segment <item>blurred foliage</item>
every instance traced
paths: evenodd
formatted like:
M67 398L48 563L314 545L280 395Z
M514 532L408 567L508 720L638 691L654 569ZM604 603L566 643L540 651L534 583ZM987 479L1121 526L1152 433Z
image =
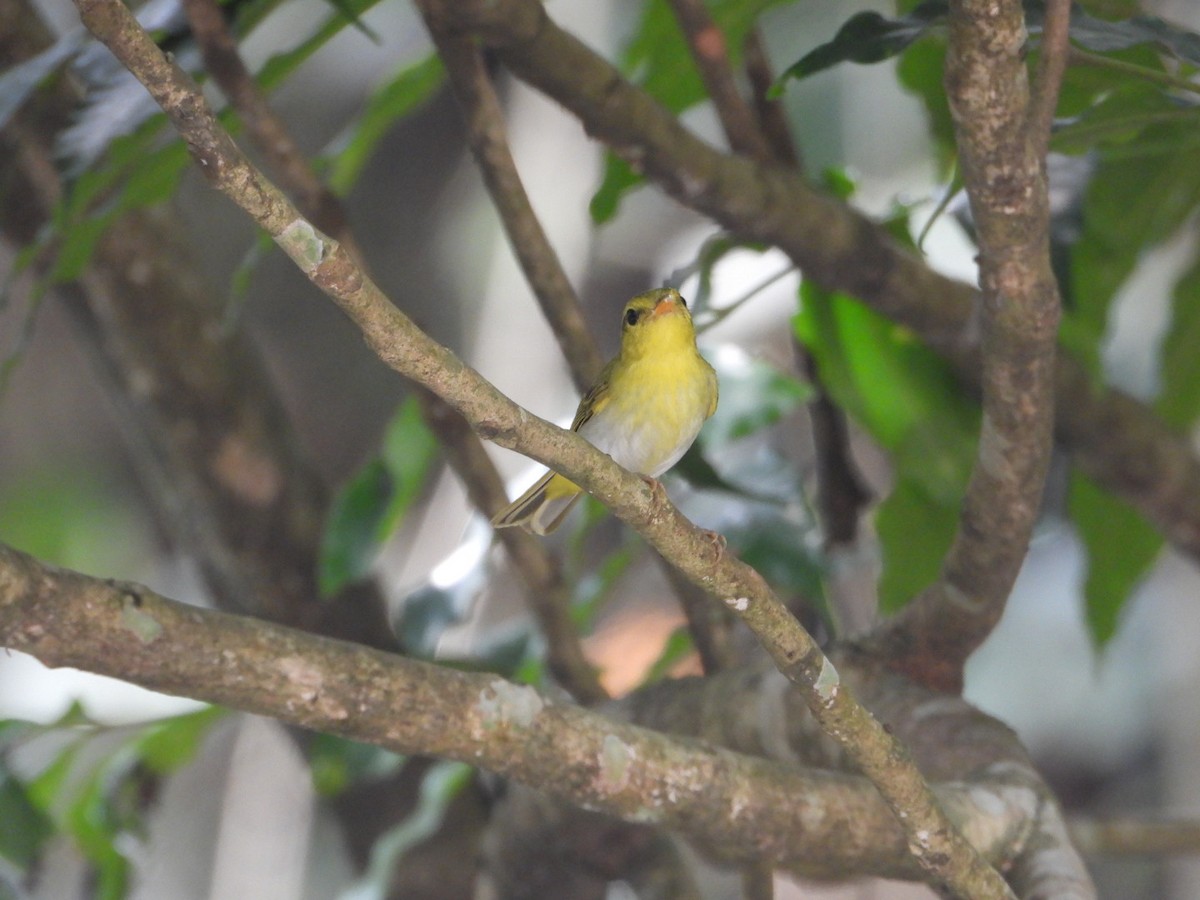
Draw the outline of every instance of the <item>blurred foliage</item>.
M406 513L425 487L425 477L435 457L436 441L424 422L418 402L410 396L393 416L384 435L380 455L364 465L334 497L321 546L318 579L322 594L328 597L350 583L365 578L384 544L401 524Z
M48 841L59 835L71 840L92 870L93 896L102 900L116 900L126 895L130 877L131 851L141 843L145 830L145 816L159 780L190 762L213 725L225 714L215 706L139 726L107 727L93 723L79 706L74 706L58 721L48 725L0 720L0 856L23 872L31 873ZM22 757L38 759L39 768L31 772Z

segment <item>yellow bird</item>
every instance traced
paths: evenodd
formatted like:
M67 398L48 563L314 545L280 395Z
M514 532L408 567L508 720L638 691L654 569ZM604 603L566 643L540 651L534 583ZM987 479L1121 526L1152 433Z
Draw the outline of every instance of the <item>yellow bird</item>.
M675 464L692 444L704 421L714 413L718 400L716 372L698 352L693 324L685 299L672 287L641 293L626 304L622 316L622 336L619 354L605 366L596 384L581 399L571 428L630 471L655 479ZM562 475L549 471L526 492L492 519L494 527L520 526L542 536L556 529L581 493L581 489Z

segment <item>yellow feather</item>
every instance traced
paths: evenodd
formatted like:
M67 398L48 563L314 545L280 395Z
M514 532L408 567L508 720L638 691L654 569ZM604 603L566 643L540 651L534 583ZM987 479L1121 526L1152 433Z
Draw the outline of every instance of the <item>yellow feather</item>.
M696 349L695 331L685 302L675 289L666 288L643 293L631 299L622 312L623 331L620 352L604 369L596 383L581 399L572 428L628 469L655 478L672 466L693 442L704 420L716 410L718 394L715 372ZM492 519L494 527L521 526L537 534L547 534L558 526L580 494L580 488L561 475L548 471L533 487Z

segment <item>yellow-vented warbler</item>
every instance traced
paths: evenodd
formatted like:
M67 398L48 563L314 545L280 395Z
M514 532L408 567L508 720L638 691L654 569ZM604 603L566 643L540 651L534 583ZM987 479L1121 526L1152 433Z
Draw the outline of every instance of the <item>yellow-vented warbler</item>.
M622 314L622 336L619 354L605 366L596 384L581 399L571 428L631 472L654 478L671 468L691 445L705 420L715 411L719 397L715 371L697 351L694 327L685 301L675 288L663 288L640 294L627 303ZM491 520L494 527L520 526L536 534L546 534L556 529L581 493L581 489L562 475L549 471L525 493Z

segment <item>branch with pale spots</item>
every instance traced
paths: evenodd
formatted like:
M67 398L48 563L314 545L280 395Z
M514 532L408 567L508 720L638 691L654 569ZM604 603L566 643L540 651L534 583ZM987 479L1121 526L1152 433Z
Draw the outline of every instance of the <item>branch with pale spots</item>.
M533 689L489 674L456 670L302 632L265 621L182 604L136 584L99 579L53 567L0 544L0 645L30 654L49 667L70 666L146 687L277 719L282 722L373 744L401 753L438 756L478 766L537 789L562 802L680 833L717 859L731 864L765 860L799 874L830 877L857 873L915 880L925 875L909 852L909 838L871 781L856 775L796 766L790 757L785 764L664 734L544 697ZM1030 838L1058 820L1039 807L1040 788L995 767L935 787L940 802L986 857L1008 867L1045 850L1044 842ZM745 737L746 731L731 726L752 704L728 685L705 678L664 685L661 707L675 717L689 709L685 691L692 685L691 702L708 697L733 708L704 719L731 723L730 732ZM652 720L655 688L632 711ZM942 765L951 773L959 769L948 759ZM745 681L755 691L761 675Z

